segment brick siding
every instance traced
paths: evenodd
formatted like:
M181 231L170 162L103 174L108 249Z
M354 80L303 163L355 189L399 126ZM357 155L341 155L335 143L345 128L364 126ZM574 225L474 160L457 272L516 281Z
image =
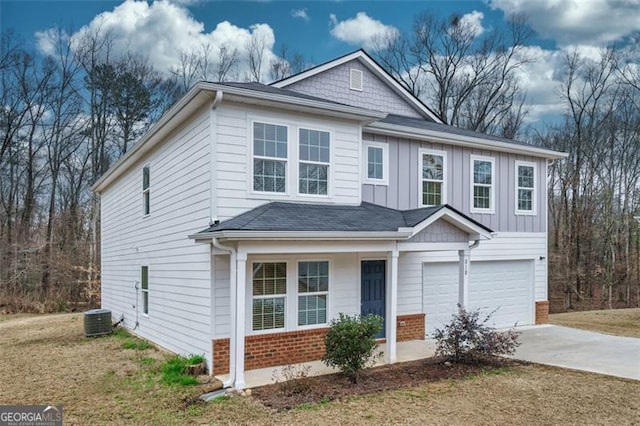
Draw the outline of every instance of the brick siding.
M537 301L535 304L535 324L545 324L549 323L549 301Z
M213 340L213 375L225 374L229 373L230 357L230 338L225 338L223 339L219 339Z
M425 314L421 313L420 314L400 315L397 318L397 341L421 340L425 340Z

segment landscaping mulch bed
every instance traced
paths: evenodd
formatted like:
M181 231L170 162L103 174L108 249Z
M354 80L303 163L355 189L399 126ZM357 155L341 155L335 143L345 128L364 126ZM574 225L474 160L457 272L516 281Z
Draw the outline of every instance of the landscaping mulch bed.
M519 361L504 359L485 360L478 363L449 363L441 358L434 357L415 361L386 365L366 370L360 373L357 383L353 383L344 375L340 373L304 378L263 386L252 390L252 395L266 406L278 410L286 410L305 404L311 404L322 403L351 396L412 387L428 382L453 379L458 379L483 373L490 373L514 366L526 364Z

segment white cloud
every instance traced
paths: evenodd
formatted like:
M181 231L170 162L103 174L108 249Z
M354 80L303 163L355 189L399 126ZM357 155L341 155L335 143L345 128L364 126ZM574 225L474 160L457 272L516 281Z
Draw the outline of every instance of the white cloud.
M482 21L485 15L481 12L477 11L473 11L463 15L459 20L458 25L466 29L470 32L476 37L482 34L485 30L482 24Z
M308 14L306 9L292 9L291 12L291 17L296 18L304 20L305 22L309 22L310 18Z
M524 13L528 17L530 25L539 35L556 41L563 47L571 44L594 45L599 45L619 40L640 30L640 0L494 0L490 0L490 8L502 10L507 16L517 13Z
M358 12L355 18L351 18L343 21L338 21L335 14L330 14L331 35L340 40L350 44L357 45L367 48L373 47L377 38L384 37L396 38L400 32L393 26L383 24L381 21L373 19L364 12Z
M112 41L112 55L129 51L147 58L158 70L166 72L180 64L180 52L189 53L200 50L203 45L210 45L214 57L210 59L215 63L215 54L222 45L231 50L237 49L242 55L245 51L248 42L253 36L263 41L264 53L264 63L268 64L277 57L273 52L275 37L273 30L268 24L259 23L246 28L239 27L227 21L219 22L214 29L207 33L203 23L194 19L185 7L168 1L157 1L149 4L145 1L127 0L110 11L99 14L88 24L79 29L72 37L77 44L85 34L97 31L110 37ZM54 45L54 32L46 30L36 34L39 48L46 53L50 53ZM247 68L238 70L241 76L245 74ZM265 80L268 66L264 66L263 72ZM180 0L184 3L191 0Z

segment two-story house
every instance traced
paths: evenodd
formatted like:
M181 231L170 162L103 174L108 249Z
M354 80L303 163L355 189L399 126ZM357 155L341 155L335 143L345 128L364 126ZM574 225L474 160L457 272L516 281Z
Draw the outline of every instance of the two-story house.
M386 360L396 361L396 341L423 339L455 314L457 304L493 313L494 327L545 323L547 314L547 163L564 154L447 125L360 50L268 86L255 83L197 83L149 132L94 185L102 201L102 306L141 336L175 352L205 354L211 373L229 375L228 385L244 388L246 370L320 359L328 321L340 314L378 313L385 318Z

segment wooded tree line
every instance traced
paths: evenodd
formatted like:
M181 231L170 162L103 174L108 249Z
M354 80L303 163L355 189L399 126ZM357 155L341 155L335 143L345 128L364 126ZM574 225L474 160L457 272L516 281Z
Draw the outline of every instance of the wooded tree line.
M275 60L268 60L266 41L252 36L241 51L224 46L202 45L180 55L179 65L167 70L158 70L138 55L114 50L109 35L96 30L71 37L59 29L55 51L47 55L29 50L9 32L2 33L0 60L0 270L0 310L57 310L99 302L99 200L88 188L112 164L129 149L151 124L197 80L267 81L280 79L310 66L301 54L293 54L283 45ZM632 217L640 214L640 74L637 61L630 61L629 48L606 48L598 60L581 58L577 53L568 53L563 64L563 87L558 96L566 111L561 120L542 131L524 133L527 104L518 76L532 59L523 53L531 35L524 18L515 16L507 30L482 33L459 18L442 19L426 13L416 17L413 33L378 39L372 53L382 65L449 124L496 135L526 139L532 143L569 153L569 158L550 164L549 237L550 298L560 294L560 303L572 308L593 300L598 305L637 304L640 286L638 225Z

